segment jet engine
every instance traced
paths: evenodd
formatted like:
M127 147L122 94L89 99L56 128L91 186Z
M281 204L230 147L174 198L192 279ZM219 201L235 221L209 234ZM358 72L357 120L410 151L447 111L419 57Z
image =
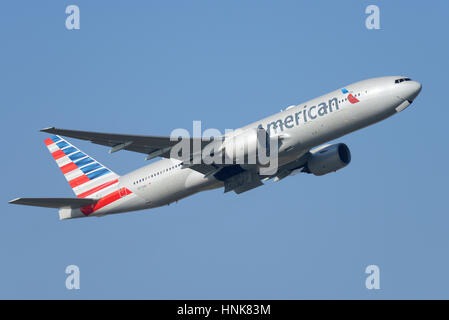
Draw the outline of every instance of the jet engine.
M349 149L346 145L341 143L330 145L325 147L311 152L312 153L307 163L307 172L311 173L317 176L324 175L338 170L343 168L350 163L351 159L351 154Z
M240 132L236 132L226 137L223 143L222 148L226 157L235 161L240 164L247 163L256 164L258 152L262 151L261 147L265 148L264 152L269 152L269 137L266 131L262 128L253 128Z

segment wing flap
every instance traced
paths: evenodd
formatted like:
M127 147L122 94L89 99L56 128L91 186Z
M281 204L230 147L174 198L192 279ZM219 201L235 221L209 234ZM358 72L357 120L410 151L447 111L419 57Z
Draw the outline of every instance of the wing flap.
M70 208L74 209L79 208L90 205L95 204L98 200L94 199L84 198L17 198L8 202L11 204L18 204L23 205L43 207L52 208Z

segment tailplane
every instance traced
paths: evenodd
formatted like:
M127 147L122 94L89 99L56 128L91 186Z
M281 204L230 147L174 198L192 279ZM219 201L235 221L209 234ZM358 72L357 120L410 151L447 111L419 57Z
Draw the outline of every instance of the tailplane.
M46 145L73 191L78 198L90 198L97 199L108 193L118 188L118 175L91 157L87 155L64 139L57 135L44 140Z
M99 201L98 199L82 198L17 198L8 202L11 204L15 204L33 206L51 208L55 208L59 209L59 214L60 220L67 219L78 218L88 216L92 212L91 208L96 205Z

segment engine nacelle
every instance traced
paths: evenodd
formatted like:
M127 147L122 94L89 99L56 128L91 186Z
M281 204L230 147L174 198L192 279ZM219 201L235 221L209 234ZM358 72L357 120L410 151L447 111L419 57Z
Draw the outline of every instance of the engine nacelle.
M257 160L257 156L261 146L263 146L265 152L270 150L269 145L269 138L266 131L262 128L253 128L240 132L235 132L230 135L226 137L222 148L227 158L232 159L240 163L248 163L255 164Z
M343 168L350 163L351 159L351 154L349 149L343 142L338 144L334 144L312 152L312 154L309 159L307 163L307 167L309 172L317 176L324 175L338 170Z

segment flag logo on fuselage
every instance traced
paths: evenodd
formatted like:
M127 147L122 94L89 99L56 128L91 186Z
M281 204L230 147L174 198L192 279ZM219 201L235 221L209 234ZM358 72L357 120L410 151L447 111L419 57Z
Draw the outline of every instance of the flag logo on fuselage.
M359 101L356 97L345 88L341 89L342 93L345 94L349 93L347 97L348 101L352 104L358 103Z

